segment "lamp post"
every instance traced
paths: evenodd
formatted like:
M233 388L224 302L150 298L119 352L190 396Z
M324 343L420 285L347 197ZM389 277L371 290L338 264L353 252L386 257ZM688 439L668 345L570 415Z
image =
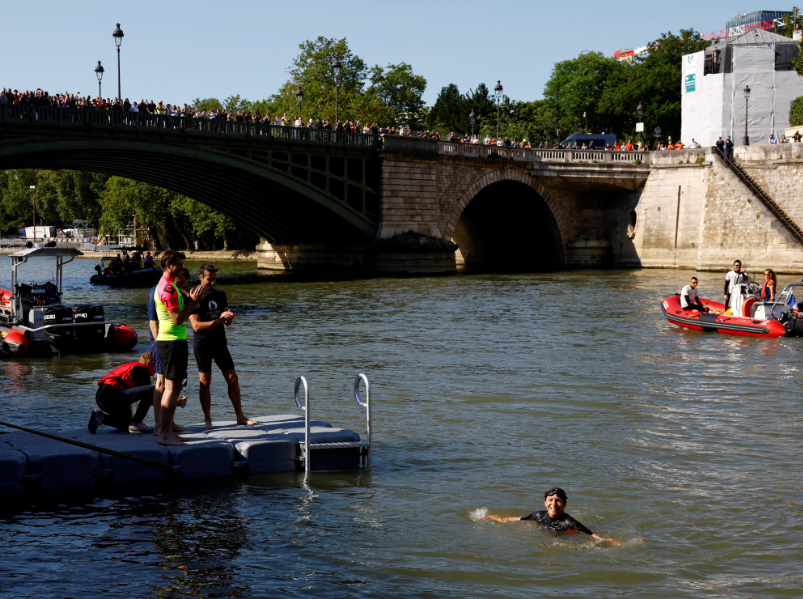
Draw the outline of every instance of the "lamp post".
M36 185L30 185L30 189L34 190L33 191L33 216L34 238L34 242L36 239L36 206L35 202L36 196Z
M559 127L556 131L557 141L558 146L560 146L561 141L560 138L560 131Z
M96 74L98 81L99 88L99 92L98 96L102 98L101 89L101 82L104 71L104 69L101 64L101 61L98 61L98 63L94 70Z
M474 132L474 127L476 120L476 114L474 110L475 109L472 109L469 115L469 119L471 126L471 138L473 142Z
M653 134L656 139L656 148L655 148L657 151L658 141L661 136L661 131L660 127L656 127L654 130Z
M331 67L335 84L336 100L336 104L335 125L339 118L338 94L341 80L340 76L341 68L341 64L338 58L335 58L331 65Z
M643 120L642 122L643 114L643 107L640 101L636 109L639 119L639 123L636 125L639 130L639 141L643 144L643 138L642 134L643 130Z
M584 128L584 133L588 134L587 118L587 114L584 110L583 114L584 122L585 123Z
M299 116L299 120L301 121L303 127L303 122L301 110L304 93L302 87L299 85L295 95L298 103Z
M749 146L750 145L748 133L748 102L751 90L748 85L744 89L745 105L745 123L744 146Z
M120 46L125 33L120 29L120 25L118 22L115 29L112 34L117 48L118 62L118 100L121 100L121 86L120 63Z
M494 88L495 95L497 102L497 125L496 136L498 140L500 133L499 118L499 112L503 87L501 84L500 80L498 80L497 84Z

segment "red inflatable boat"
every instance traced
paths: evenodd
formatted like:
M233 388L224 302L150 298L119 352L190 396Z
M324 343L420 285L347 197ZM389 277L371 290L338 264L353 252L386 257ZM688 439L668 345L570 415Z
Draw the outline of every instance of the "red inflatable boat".
M802 284L794 284L786 286L775 302L765 303L757 296L758 287L751 283L742 285L732 294L731 309L732 314L725 314L727 308L725 304L701 298L702 304L710 309L708 313L682 309L679 294L668 297L661 304L662 311L668 322L689 329L706 332L718 332L732 335L774 338L785 336L803 336L803 316L800 311L801 304L795 303L792 290Z

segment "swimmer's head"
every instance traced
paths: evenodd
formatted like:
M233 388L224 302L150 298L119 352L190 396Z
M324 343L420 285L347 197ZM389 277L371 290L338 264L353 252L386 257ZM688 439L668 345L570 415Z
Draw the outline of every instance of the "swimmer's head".
M563 513L565 508L567 499L565 491L557 487L553 487L545 492L545 499L544 503L550 518L557 518Z

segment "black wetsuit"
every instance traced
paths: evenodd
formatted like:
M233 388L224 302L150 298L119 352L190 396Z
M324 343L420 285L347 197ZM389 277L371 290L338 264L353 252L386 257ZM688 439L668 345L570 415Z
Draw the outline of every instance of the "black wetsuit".
M539 526L557 531L562 531L575 530L590 535L594 533L565 512L555 518L551 518L546 510L540 510L521 518L521 520L528 520L537 522Z

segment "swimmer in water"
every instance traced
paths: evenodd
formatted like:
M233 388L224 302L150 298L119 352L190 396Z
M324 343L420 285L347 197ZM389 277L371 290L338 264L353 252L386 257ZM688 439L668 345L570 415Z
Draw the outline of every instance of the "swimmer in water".
M498 522L521 521L535 521L539 526L557 531L564 531L570 534L581 532L591 536L595 539L617 545L623 544L615 539L600 537L568 514L564 512L567 500L565 491L554 486L544 493L546 510L537 511L522 517L503 517L493 514L489 514L482 519Z

